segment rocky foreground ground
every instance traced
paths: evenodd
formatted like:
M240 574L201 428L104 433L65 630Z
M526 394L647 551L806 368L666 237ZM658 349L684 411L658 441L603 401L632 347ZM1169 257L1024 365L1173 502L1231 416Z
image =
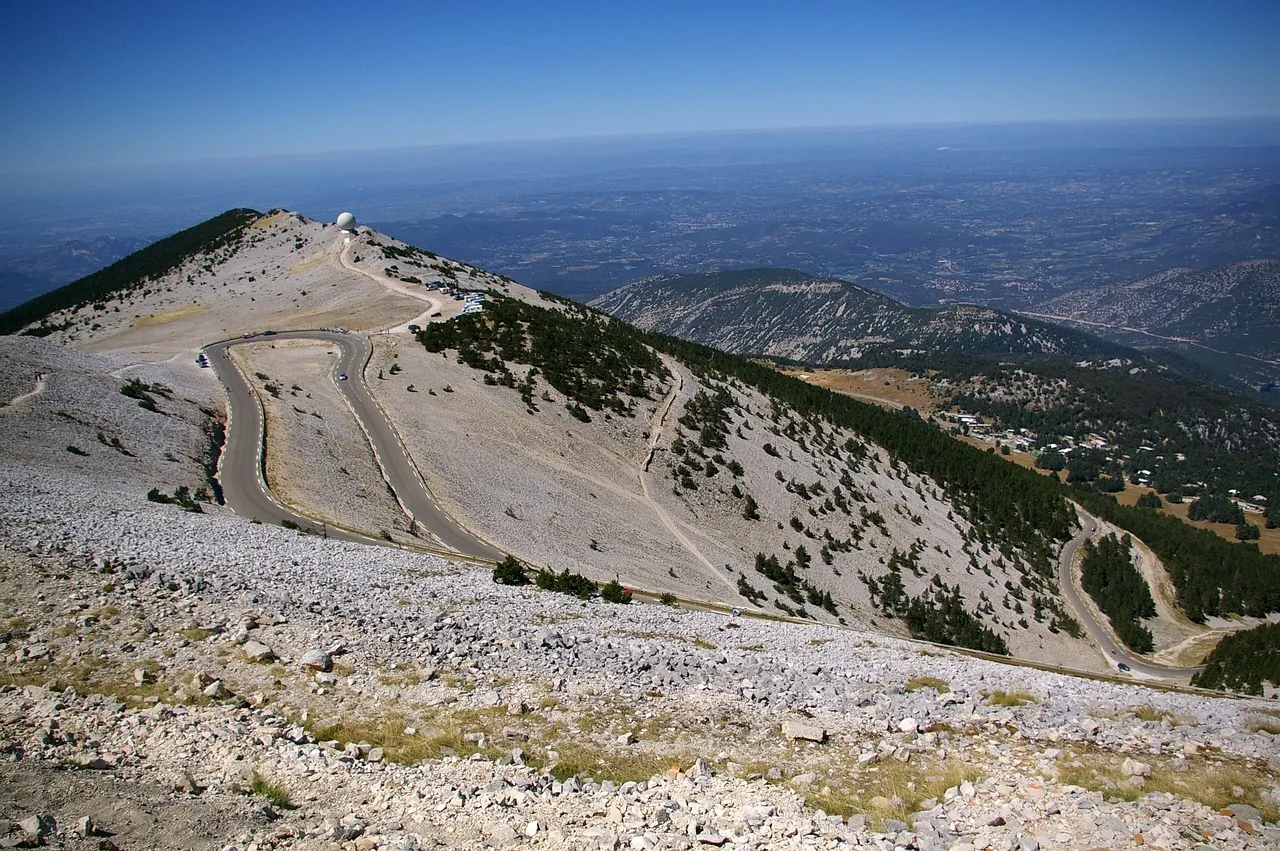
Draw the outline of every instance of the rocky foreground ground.
M87 489L63 473L10 463L0 468L1 625L0 838L11 845L81 848L701 848L1276 848L1280 719L1270 703L1155 690L976 660L946 650L823 626L802 626L646 605L617 606L493 583L487 571L388 548L344 544Z

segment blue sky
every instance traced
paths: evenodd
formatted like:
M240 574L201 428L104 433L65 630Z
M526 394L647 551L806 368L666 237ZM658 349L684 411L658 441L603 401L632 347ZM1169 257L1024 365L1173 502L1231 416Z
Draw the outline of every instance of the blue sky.
M1088 2L739 2L406 2L123 2L27 3L0 33L0 66L7 81L0 98L7 129L0 136L0 173L27 174L61 170L404 146L633 134L926 123L1279 116L1280 112L1280 2L1254 2Z

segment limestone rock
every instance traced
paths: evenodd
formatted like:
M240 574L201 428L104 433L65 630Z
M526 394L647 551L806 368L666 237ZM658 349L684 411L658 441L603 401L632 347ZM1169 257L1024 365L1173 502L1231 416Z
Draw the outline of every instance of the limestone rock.
M324 672L329 672L332 668L332 658L329 653L318 649L313 649L306 652L299 660L299 664L303 669Z
M826 731L821 727L792 720L787 720L782 723L782 733L784 737L794 740L803 740L821 743L826 740Z
M276 658L275 654L271 648L265 644L256 640L249 640L242 645L241 650L246 660L252 663L263 663L272 661Z

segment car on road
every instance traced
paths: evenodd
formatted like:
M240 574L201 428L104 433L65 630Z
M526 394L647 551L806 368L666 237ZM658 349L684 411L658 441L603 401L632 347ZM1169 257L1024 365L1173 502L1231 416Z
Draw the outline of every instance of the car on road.
M275 336L278 332L271 330L265 330L261 332L262 336Z
M344 381L347 380L347 376L345 372L339 372L336 378L340 381Z
M1124 663L1118 663L1118 670L1122 672L1130 672L1131 670L1130 666Z

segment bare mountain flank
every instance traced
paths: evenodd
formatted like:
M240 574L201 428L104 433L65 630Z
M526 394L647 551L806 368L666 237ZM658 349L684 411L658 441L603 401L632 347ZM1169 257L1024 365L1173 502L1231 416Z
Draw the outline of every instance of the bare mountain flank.
M1035 306L1034 312L1097 326L1100 333L1108 329L1144 332L1153 336L1153 343L1163 336L1169 342L1199 342L1219 349L1280 362L1280 260L1265 259L1240 262L1206 269L1175 268L1128 284L1073 291Z
M773 356L819 363L849 360L878 349L905 349L978 354L997 353L1056 353L1078 355L1116 354L1120 347L1042 322L975 305L956 305L939 309L910 308L880 294L839 279L817 277L788 269L758 269L686 275L665 275L636 282L594 299L592 305L639 326L740 354Z

